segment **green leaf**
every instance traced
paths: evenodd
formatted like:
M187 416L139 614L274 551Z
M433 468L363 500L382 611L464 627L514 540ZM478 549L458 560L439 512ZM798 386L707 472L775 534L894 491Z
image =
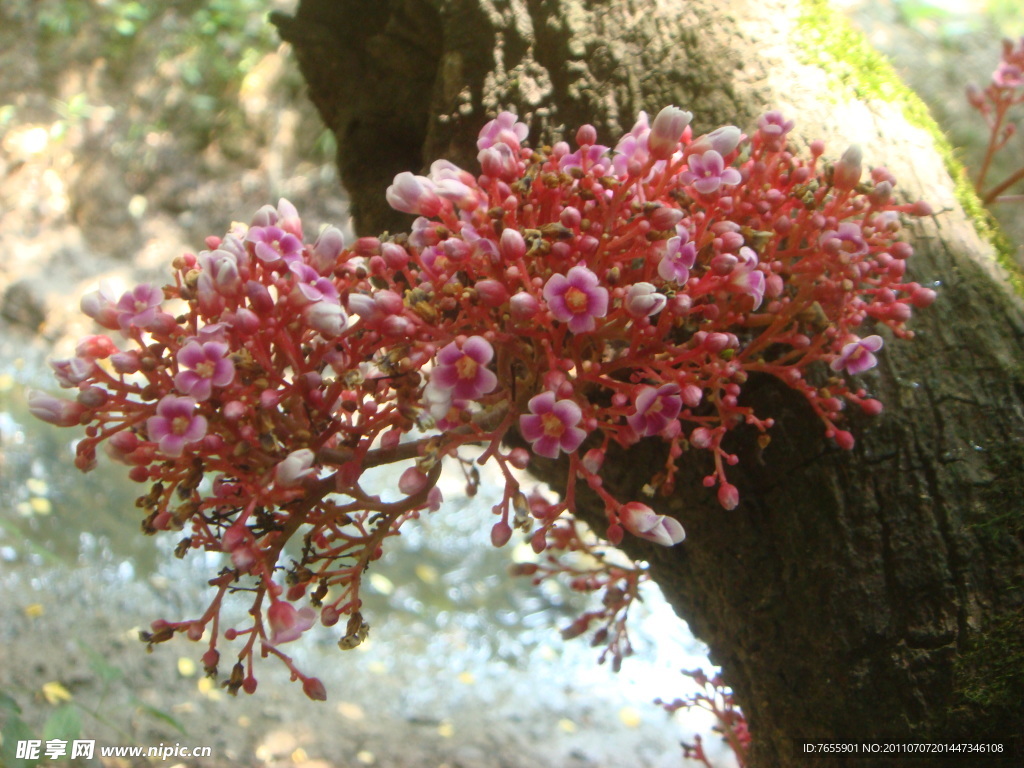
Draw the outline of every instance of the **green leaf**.
M46 721L43 730L43 737L44 741L56 739L69 742L79 737L81 733L81 721L78 709L74 704L66 703L55 710Z
M21 713L21 709L14 698L2 691L0 691L0 712L8 712L17 715Z
M180 722L168 713L164 711L140 701L136 700L135 702L139 708L152 717L169 725L183 735L187 735L185 728Z
M17 757L17 748L18 742L38 738L27 725L18 716L13 716L7 719L2 731L3 742L0 746L0 766L7 768L33 768L39 763L39 759L31 760ZM43 753L41 745L40 750L40 760Z
M105 683L109 683L123 678L124 674L121 669L108 662L105 657L100 654L81 640L78 640L78 645L85 655L88 657L90 669Z

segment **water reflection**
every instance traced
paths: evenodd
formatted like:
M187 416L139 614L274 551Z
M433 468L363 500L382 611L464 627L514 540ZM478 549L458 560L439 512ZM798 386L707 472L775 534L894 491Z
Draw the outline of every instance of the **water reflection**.
M370 641L354 652L339 653L336 631L317 626L288 652L323 679L332 698L443 736L447 729L506 729L505 738L525 730L535 740L579 738L586 754L606 755L634 744L630 765L680 766L678 739L708 728L708 721L692 720L675 726L650 702L657 696L671 699L687 690L679 669L709 665L702 646L689 636L653 587L634 611L632 630L637 656L627 661L618 677L595 663L597 652L581 640L563 643L556 630L585 608L586 598L552 582L535 589L528 580L505 575L512 558L529 556L529 547L495 549L489 545L489 510L498 500L500 482L485 477L476 498L466 498L459 477L442 481L446 504L390 541L387 554L373 566L365 591L365 613L372 626ZM37 422L27 412L25 386L50 387L40 349L4 364L0 392L0 589L20 599L3 608L5 622L18 621L27 604L74 605L81 610L139 626L159 616L177 621L205 608L203 584L220 566L223 554L192 552L183 561L173 557L176 536L144 537L134 501L143 488L125 479L123 468L101 458L98 468L84 476L73 468L74 433ZM172 665L174 657L197 658L196 646L177 639L146 659L141 646L125 639L118 653L128 665ZM288 702L289 711L305 712L310 704L273 664L263 664L259 696ZM370 487L395 489L398 476L381 469ZM225 619L243 620L245 607L239 603ZM165 692L152 694L157 704L178 695ZM0 689L10 683L0 672Z

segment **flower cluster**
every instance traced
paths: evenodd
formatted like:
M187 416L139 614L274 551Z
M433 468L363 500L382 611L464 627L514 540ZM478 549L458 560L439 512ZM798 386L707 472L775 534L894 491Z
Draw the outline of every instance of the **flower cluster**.
M1024 178L1024 167L1012 171L1000 182L988 188L985 183L996 153L1005 148L1016 133L1011 111L1024 103L1024 36L1019 41L1003 40L1001 60L992 75L991 82L984 90L974 84L967 86L967 97L969 104L981 114L989 130L989 139L984 158L975 180L975 187L984 204L996 202L1019 201L1022 196L1004 194Z
M114 334L86 337L73 358L52 363L60 385L78 393L73 401L33 392L32 413L58 426L84 425L76 465L90 470L100 444L150 490L138 499L145 532L180 531L179 557L195 550L224 553L209 609L187 622L156 621L144 639L157 644L179 633L206 644L206 672L217 676L224 641L242 643L224 683L230 692L255 691L254 658L273 654L285 663L312 699L326 696L320 681L301 672L280 648L315 624L344 624L339 647L354 648L367 634L359 591L367 568L404 524L441 504L437 481L445 460L469 464L459 450L478 445L477 462L496 461L506 483L490 536L500 546L520 528L538 551L572 549L577 483L586 483L604 503L610 543L629 534L666 547L684 540L683 524L636 499L618 499L602 486L601 467L610 448L653 439L667 443L666 462L651 473L649 488L669 494L682 456L707 468L704 483L727 509L740 503L726 470L739 460L722 443L736 426L751 425L765 446L773 423L739 401L749 376L772 376L803 395L830 437L847 449L854 438L840 427L847 405L877 414L882 406L848 378L875 366L883 337L864 328L881 325L904 337L912 308L929 305L935 293L903 278L911 247L897 240L901 214L926 215L926 204L896 202L892 175L878 167L865 179L859 149L850 149L835 165L823 163L820 142L802 159L785 147L792 121L769 112L749 138L733 125L693 137L689 113L669 106L650 121L644 113L614 148L598 144L593 126L578 129L575 150L564 140L537 151L526 146L527 128L512 113L502 113L479 133L479 176L440 159L424 177L402 172L386 193L391 206L418 216L409 233L346 243L333 226L307 238L296 209L285 200L173 262L173 280L164 288L141 285L119 296L106 285L82 299L82 310ZM566 458L568 473L559 503L528 500L513 472L528 467L532 453L505 440L515 430L539 457ZM585 580L606 590L605 610L584 621L603 620L618 660L621 622L640 577L621 569L603 581ZM361 485L365 470L386 464L399 466L398 499L386 500ZM249 617L241 626L221 626L221 605L235 592L252 595Z
M713 715L716 721L714 729L728 745L739 768L744 768L748 762L752 739L745 716L737 705L733 691L726 684L719 672L709 679L702 669L689 671L683 670L682 674L692 679L699 689L696 693L690 694L684 699L678 698L669 703L657 698L655 703L660 705L670 714L683 710L703 709ZM682 743L684 758L703 764L707 768L713 767L704 749L701 736L695 733L693 744Z

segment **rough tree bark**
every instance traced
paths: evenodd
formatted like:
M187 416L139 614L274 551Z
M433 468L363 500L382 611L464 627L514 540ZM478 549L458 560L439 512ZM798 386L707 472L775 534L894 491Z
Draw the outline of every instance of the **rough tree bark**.
M756 766L829 765L799 757L794 739L1003 739L1020 734L1024 723L1024 323L1021 308L988 242L968 215L921 107L817 0L377 0L302 0L296 16L273 19L294 50L316 106L338 139L341 176L354 199L357 228L368 234L407 224L385 208L382 192L398 170L419 170L440 156L474 168L476 130L499 108L513 108L532 123L534 135L591 121L605 140L630 127L638 111L675 103L692 111L698 131L729 123L748 128L762 111L776 107L797 120L801 138L825 137L835 158L852 142L863 145L867 163L891 167L907 197L927 199L940 214L914 228L913 277L923 283L942 282L937 303L914 318L915 341L887 343L881 366L864 380L888 407L880 418L852 421L859 444L851 454L832 447L800 398L767 383L747 396L778 419L771 446L759 456L735 436L742 463L730 475L741 489L741 506L725 512L698 483L707 466L688 466L673 498L657 499L658 511L679 517L689 534L685 544L666 550L630 540L629 554L651 561L654 576L676 609L708 644L750 719ZM653 439L632 449L627 460L606 462L621 498L639 498L645 475L634 470L662 462ZM557 477L565 468L552 464L534 467L541 477ZM945 764L930 758L916 760L918 767ZM601 531L600 515L584 514Z

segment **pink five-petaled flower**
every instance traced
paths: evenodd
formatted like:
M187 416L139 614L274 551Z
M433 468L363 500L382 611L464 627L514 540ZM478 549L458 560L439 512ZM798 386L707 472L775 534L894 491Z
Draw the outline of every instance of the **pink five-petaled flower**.
M150 440L158 443L160 451L167 456L175 458L181 456L185 445L199 441L205 436L207 429L207 420L201 415L194 413L197 402L193 397L177 397L173 395L165 395L157 405L157 415L147 419L147 431Z
M505 144L514 151L518 152L522 141L526 139L529 131L528 126L524 123L518 122L517 114L506 111L501 113L494 119L488 122L480 131L477 144L479 150L487 149L499 143Z
M267 612L267 619L271 629L269 641L272 646L292 641L300 637L302 633L312 627L315 622L317 614L313 608L306 606L299 610L295 609L293 605L283 600L273 601Z
M690 184L701 194L710 194L719 190L722 185L735 185L740 183L741 177L739 171L731 167L725 167L724 160L720 153L712 149L698 155L692 155L687 159L689 170L681 174L680 178L683 183Z
M862 339L858 339L843 346L841 353L830 363L830 367L836 372L844 370L851 375L856 375L872 368L877 364L877 359L873 353L879 350L883 345L883 339L877 335L872 335Z
M635 536L663 546L672 546L684 540L685 534L683 527L677 520L671 517L656 514L650 507L638 502L630 502L619 508L618 515L623 527Z
M642 387L635 400L636 411L625 420L638 436L644 437L660 433L679 415L682 405L679 385L669 383L657 388L649 386Z
M297 261L302 255L303 246L300 239L294 235L277 226L271 225L263 227L255 226L249 228L245 240L254 244L254 254L262 261L268 264L273 264L281 260L288 262Z
M585 266L580 265L570 269L566 275L556 274L552 275L544 286L543 295L556 320L567 322L570 330L577 334L594 330L596 326L595 318L606 316L609 298L608 290L599 286L598 276Z
M493 347L482 336L472 336L465 340L460 348L456 342L452 342L440 350L437 355L438 363L430 373L430 382L443 391L449 391L454 399L475 400L494 389L497 384L497 376L486 367L494 355Z
M159 311L159 307L164 297L162 290L147 283L139 285L122 295L116 305L118 323L123 331L127 331L129 327L145 329L156 320Z
M230 383L234 378L235 371L233 361L227 356L228 344L214 341L202 343L195 341L191 341L177 352L177 361L182 369L174 378L175 387L183 394L193 397L199 402L209 399L214 385L222 387Z
M548 391L537 395L530 399L528 406L531 413L522 415L519 420L520 430L524 438L531 442L534 452L545 457L556 458L560 451L571 452L576 450L582 443L587 433L576 425L582 420L582 411L576 403L569 399L557 400L554 392Z
M665 244L665 249L658 266L658 275L668 282L674 282L681 286L685 285L689 277L689 269L694 266L697 254L696 245L680 236L676 236L669 239Z

